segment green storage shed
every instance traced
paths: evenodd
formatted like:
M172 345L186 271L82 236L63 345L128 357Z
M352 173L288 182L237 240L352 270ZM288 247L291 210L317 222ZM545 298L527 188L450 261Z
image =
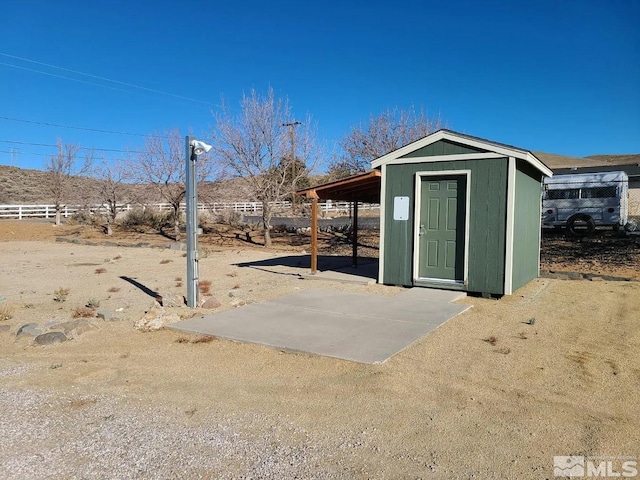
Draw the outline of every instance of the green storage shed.
M541 184L543 176L552 176L552 171L529 151L448 130L439 131L372 161L372 167L381 170L381 190L379 282L392 285L419 286L453 289L495 295L508 295L539 275L541 218Z

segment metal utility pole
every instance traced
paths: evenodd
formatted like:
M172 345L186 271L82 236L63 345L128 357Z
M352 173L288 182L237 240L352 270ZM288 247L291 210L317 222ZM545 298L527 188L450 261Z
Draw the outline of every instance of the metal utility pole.
M295 135L294 128L298 125L302 125L302 123L298 121L292 121L294 122L284 123L281 125L284 126L289 127L289 133L291 145L291 162L292 184L292 196L291 200L292 204L292 212L296 211L295 210L295 206L296 178L296 169L295 146Z
M197 210L198 206L198 187L196 175L196 163L198 156L209 151L213 147L203 142L195 139L187 135L185 139L186 149L185 153L186 171L186 219L187 241L187 293L186 302L188 307L192 308L196 308L198 304L199 269L198 264L198 235L200 232L198 226Z
M193 151L191 143L191 137L187 135L186 140L186 210L187 252L187 293L186 302L188 307L193 308L197 307L198 279L198 262L197 253L198 249L197 226L197 198L196 163L197 157Z

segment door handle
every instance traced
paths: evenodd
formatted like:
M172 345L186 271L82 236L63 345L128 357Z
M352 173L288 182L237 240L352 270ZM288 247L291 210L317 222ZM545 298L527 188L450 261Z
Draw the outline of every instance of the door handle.
M422 235L426 234L426 232L424 226L425 225L420 225L419 234L420 236L424 236Z

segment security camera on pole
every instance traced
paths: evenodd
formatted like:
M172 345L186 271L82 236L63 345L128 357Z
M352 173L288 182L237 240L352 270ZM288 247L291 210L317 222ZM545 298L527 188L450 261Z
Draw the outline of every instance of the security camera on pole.
M198 282L199 278L198 265L198 227L197 212L198 200L196 170L196 162L198 156L211 150L212 146L192 138L186 135L186 219L187 241L187 295L186 299L188 307L193 308L197 307L198 301Z

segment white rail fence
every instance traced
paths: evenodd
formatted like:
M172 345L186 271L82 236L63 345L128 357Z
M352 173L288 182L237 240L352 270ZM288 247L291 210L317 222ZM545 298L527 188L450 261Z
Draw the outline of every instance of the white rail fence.
M55 205L0 205L0 218L13 219L36 218L55 218ZM200 203L197 210L215 213L226 211L232 211L247 214L262 214L262 206L260 202L219 202L207 204ZM99 214L106 213L108 209L107 205L94 204L96 205L66 205L62 207L62 217L67 218L81 211L87 211L93 214ZM325 202L319 202L319 211L323 213L338 212L348 212L351 207L351 202L338 202L329 200ZM166 211L172 208L167 202L146 205L126 204L118 206L119 211L126 212L139 208L160 211ZM291 201L272 202L271 206L276 213L280 212L285 213L291 210ZM359 210L379 210L379 204L359 204ZM186 209L184 202L181 206L181 212Z

